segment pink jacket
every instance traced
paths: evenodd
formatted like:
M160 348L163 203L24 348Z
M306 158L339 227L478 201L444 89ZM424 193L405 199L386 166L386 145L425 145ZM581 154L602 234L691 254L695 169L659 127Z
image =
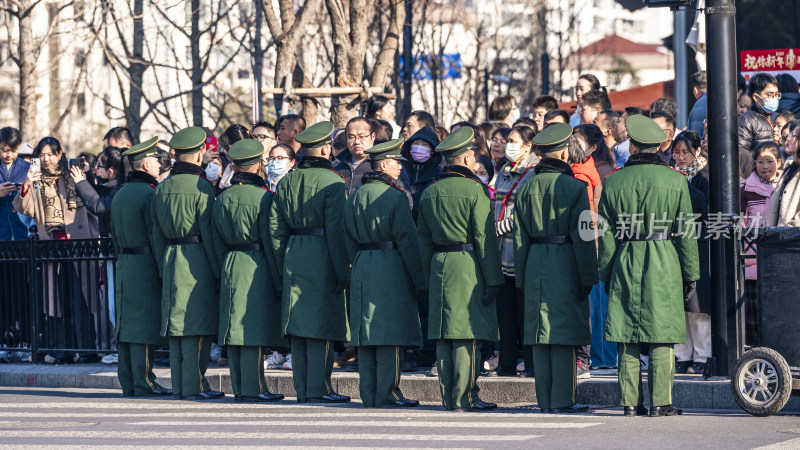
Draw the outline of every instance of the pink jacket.
M771 184L762 183L756 171L749 175L741 189L740 196L740 200L743 211L743 215L742 224L744 228L763 226L766 224L766 218L770 203L770 198L775 189ZM756 259L745 259L745 279L750 280L757 280L757 274ZM751 249L747 254L756 254Z

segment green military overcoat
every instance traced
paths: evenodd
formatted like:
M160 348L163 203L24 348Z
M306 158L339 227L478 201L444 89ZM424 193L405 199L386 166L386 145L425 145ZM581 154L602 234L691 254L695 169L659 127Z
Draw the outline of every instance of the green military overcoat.
M118 342L159 345L166 343L160 335L161 313L161 281L157 263L153 253L143 254L123 254L122 248L150 248L152 227L151 214L151 201L159 181L147 173L136 171L131 173L127 182L114 197L111 206L110 219L111 235L115 250L116 258L115 294L116 332Z
M214 251L211 213L215 198L214 186L203 176L205 172L201 167L188 163L176 162L169 177L159 185L154 194L152 208L153 224L153 248L160 263L163 285L162 291L161 334L165 336L201 336L216 335L218 328L219 295L218 291L219 263ZM184 238L198 236L203 240L198 244L168 244L167 239Z
M580 298L581 286L591 287L598 282L598 267L594 234L590 229L588 235L580 232L581 213L591 210L585 183L575 178L568 164L557 159L545 158L534 169L536 175L518 188L515 205L514 249L515 279L516 287L524 290L524 344L577 345L591 344L588 296ZM569 236L573 242L561 244L531 244L532 238L543 238L549 236Z
M693 215L688 184L685 175L666 166L656 153L638 153L631 156L623 168L612 173L606 178L597 213L608 222L608 228L601 235L599 245L600 277L610 288L605 334L606 340L627 343L681 343L685 341L685 323L683 293L683 282L699 280L698 250L691 222ZM647 234L665 232L678 233L672 240L635 241L621 241L623 233L628 234L632 231Z
M452 166L446 168L438 180L425 190L420 199L418 231L423 266L429 287L428 339L472 339L497 341L498 337L496 307L493 303L485 306L482 301L487 286L498 286L504 284L488 189L466 167ZM474 251L448 252L435 252L435 245L474 244Z
M407 346L422 346L422 335L415 291L425 289L425 278L422 268L417 234L407 196L404 191L394 185L390 176L380 172L369 172L364 177L364 182L347 201L345 217L348 252L352 265L350 292L350 311L351 343L355 346L378 345ZM377 242L394 242L398 249L358 251L358 245Z
M344 292L336 293L337 284L349 280L349 264L346 247L343 237L344 223L345 194L343 177L334 171L329 161L324 158L305 156L299 168L287 174L278 184L273 198L270 224L273 246L278 267L282 267L282 307L281 330L283 335L340 341L349 341L349 330L347 322ZM292 235L292 229L324 228L324 235Z
M288 342L282 337L280 329L281 306L280 291L280 279L272 245L269 228L269 217L273 193L267 189L262 178L258 174L235 173L231 179L231 186L221 193L214 203L212 214L215 250L221 268L220 287L218 345L288 347ZM240 244L261 244L264 250L233 250L231 246Z

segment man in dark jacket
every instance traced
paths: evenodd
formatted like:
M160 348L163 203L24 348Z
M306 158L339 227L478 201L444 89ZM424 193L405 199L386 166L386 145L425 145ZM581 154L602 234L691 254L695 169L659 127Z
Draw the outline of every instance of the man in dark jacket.
M435 147L439 144L439 140L433 128L429 127L424 127L407 139L403 145L402 156L406 159L404 163L409 179L409 191L413 200L412 215L415 221L417 221L419 211L418 209L419 201L423 192L442 172L443 164L442 154L434 152Z
M369 121L362 117L355 117L348 122L345 128L345 132L348 154L340 154L339 163L333 168L345 178L345 189L347 196L351 195L361 184L361 180L363 175L371 171L368 156L365 151L373 146L375 139L375 133Z
M688 124L687 128L696 132L702 139L705 135L705 131L704 122L707 117L707 76L705 71L700 71L692 75L692 91L696 101L689 114L688 119Z
M753 100L751 108L738 119L739 156L740 176L743 181L753 172L753 162L752 151L759 143L773 140L773 128L767 116L777 110L781 96L775 77L767 73L759 73L752 77L749 84L749 93Z
M12 203L17 194L17 185L24 184L28 172L29 164L18 156L21 139L20 131L11 127L0 128L0 240L20 240L28 238L28 229L22 222L18 214L14 212Z

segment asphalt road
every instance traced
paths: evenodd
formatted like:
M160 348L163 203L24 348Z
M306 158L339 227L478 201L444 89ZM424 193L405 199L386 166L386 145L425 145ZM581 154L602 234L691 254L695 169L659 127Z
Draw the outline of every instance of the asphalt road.
M120 448L135 446L162 447L276 446L282 448L498 448L674 448L687 449L710 448L800 448L800 417L789 415L757 418L735 411L685 411L684 416L661 418L624 418L619 408L596 409L588 413L575 416L539 414L533 406L527 405L484 413L447 413L438 405L424 405L415 409L365 409L357 402L341 406L302 406L289 399L277 404L237 404L230 398L210 402L178 401L167 399L122 399L117 391L80 389L0 388L0 448L49 447L62 449L82 446Z

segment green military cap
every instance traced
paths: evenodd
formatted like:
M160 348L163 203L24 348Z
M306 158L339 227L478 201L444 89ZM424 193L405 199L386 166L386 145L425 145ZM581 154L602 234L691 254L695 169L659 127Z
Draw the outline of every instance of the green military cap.
M318 148L331 143L331 134L333 133L334 127L333 123L326 121L319 122L307 128L298 134L295 138L296 141L306 148Z
M234 143L228 151L228 155L232 161L237 166L247 166L255 164L261 161L264 147L260 141L253 139L244 139Z
M640 150L648 149L658 147L663 141L667 140L667 136L657 123L650 118L643 115L631 115L626 120L625 125L631 142Z
M175 133L169 143L169 145L177 153L185 154L194 153L201 150L205 143L207 135L203 129L199 127L188 127Z
M440 144L436 146L435 151L441 153L445 157L454 157L465 153L473 148L474 130L468 126L462 126L447 136Z
M157 146L158 140L157 136L133 146L121 154L123 156L127 156L131 161L135 161L150 157L160 157Z
M533 138L532 142L541 153L548 153L563 149L568 145L569 139L573 132L573 128L569 124L559 123L555 123L546 127Z
M364 152L370 156L372 161L379 161L389 159L406 160L401 154L404 139L401 138L393 140L387 141L374 146Z

